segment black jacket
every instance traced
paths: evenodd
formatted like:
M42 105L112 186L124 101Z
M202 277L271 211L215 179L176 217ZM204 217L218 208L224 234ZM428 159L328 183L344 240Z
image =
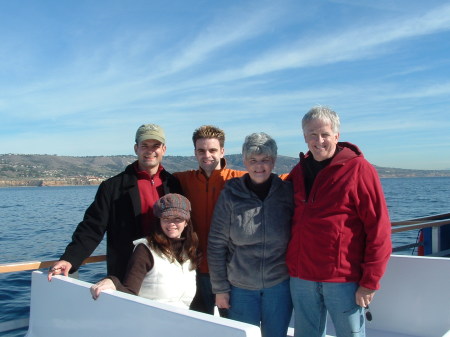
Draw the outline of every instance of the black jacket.
M86 211L83 220L79 224L73 234L72 241L67 247L60 259L68 261L72 264L71 272L77 271L84 259L90 256L102 240L107 231L107 274L117 276L121 281L125 273L128 261L134 249L133 240L143 237L141 229L141 202L138 187L136 171L133 163L126 167L125 171L101 183L99 187L93 202ZM178 180L165 170L162 170L160 174L163 182L164 194L171 193L182 193L181 187Z

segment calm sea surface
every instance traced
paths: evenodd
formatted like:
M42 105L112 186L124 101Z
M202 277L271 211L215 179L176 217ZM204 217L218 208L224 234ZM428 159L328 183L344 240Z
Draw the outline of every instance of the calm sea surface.
M92 201L97 190L97 186L76 186L66 187L0 188L0 263L6 263L24 261L38 261L58 259L67 244L74 229L83 216L85 210ZM443 178L408 178L382 179L383 186L392 221L397 221L450 212L449 196L450 188L450 177ZM30 277L31 272L26 271L6 274L0 274L0 323L29 316ZM104 263L97 263L80 268L79 278L84 281L95 282L103 277L106 269ZM417 235L417 231L393 234L393 242L394 246L415 242ZM5 333L2 335L12 337L25 335L27 329ZM105 244L103 243L95 250L96 255L105 253ZM406 251L402 254L411 254L411 251Z

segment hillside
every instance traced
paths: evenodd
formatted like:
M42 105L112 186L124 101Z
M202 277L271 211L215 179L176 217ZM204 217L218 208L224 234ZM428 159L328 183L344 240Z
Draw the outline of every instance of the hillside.
M43 186L66 185L97 185L103 180L120 172L137 158L133 155L115 156L90 156L82 157L47 155L41 155L1 154L0 159L0 187L17 186ZM394 168L376 167L380 177L427 177L450 176L450 170L413 170ZM165 156L163 163L165 168L170 172L181 171L198 168L197 162L194 156ZM298 161L297 158L279 156L274 171L278 173L289 172ZM241 155L226 155L227 161L227 167L244 171Z

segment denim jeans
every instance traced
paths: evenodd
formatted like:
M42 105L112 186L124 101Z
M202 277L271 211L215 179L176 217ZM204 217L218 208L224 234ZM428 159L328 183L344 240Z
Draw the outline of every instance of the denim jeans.
M292 277L290 283L292 299L294 307L295 328L294 337L325 337L327 310L335 327L337 337L365 337L365 321L363 308L357 305L355 299L355 294L358 287L358 283L346 283L314 282Z
M286 337L288 327L292 313L292 302L290 298L289 279L271 287L258 290L249 290L231 286L230 301L229 318L261 327L261 332L263 337Z

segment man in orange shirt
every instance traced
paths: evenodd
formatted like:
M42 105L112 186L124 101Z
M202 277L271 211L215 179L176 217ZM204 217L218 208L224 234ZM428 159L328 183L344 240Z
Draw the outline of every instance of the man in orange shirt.
M202 256L201 262L197 272L197 294L190 309L212 314L214 313L215 298L211 288L207 258L207 245L208 237L212 216L217 199L227 180L244 175L246 171L239 171L226 168L226 162L224 158L224 151L225 135L223 131L216 127L208 125L204 125L195 130L192 137L195 156L199 164L200 169L174 173L174 175L180 182L183 190L183 194L190 200L192 209L191 213L191 217L195 231L199 238L199 250Z

